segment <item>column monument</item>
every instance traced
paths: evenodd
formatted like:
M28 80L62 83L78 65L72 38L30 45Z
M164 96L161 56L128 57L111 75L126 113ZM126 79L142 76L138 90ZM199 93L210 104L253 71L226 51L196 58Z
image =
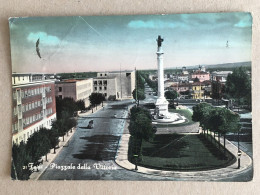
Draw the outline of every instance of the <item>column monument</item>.
M164 55L162 48L162 44L163 40L160 35L159 37L158 35L157 44L158 46L157 51L157 55L158 77L158 98L156 102L156 112L157 116L161 117L165 116L168 112L168 102L164 96L164 77L163 60L163 53Z
M162 43L164 40L164 38L163 40L159 34L157 41L157 46L158 46L156 54L157 54L158 75L158 97L155 104L156 108L155 110L154 121L158 123L173 124L177 123L181 123L185 122L185 117L182 116L176 113L169 113L168 110L168 104L169 104L164 95L164 77L163 60L163 56Z

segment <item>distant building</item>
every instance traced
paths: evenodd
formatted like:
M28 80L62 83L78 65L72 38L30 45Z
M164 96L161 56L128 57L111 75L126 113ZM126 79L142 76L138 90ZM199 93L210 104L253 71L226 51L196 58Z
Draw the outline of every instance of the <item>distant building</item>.
M188 75L189 73L186 69L186 67L182 67L182 74L184 75Z
M133 98L132 93L135 88L135 71L117 71L113 72L101 72L97 73L97 77L93 79L93 88L94 92L102 93L107 98L111 97L109 96L115 96L117 100L118 99L124 99Z
M55 95L61 98L70 97L74 99L74 101L83 100L85 103L85 107L87 107L90 105L89 98L89 97L93 91L93 79L86 79L82 80L78 79L67 79L69 80L57 81L55 83Z
M191 88L191 84L189 83L175 83L171 85L170 88L171 88L179 93L186 92L190 90Z
M214 81L220 81L221 83L225 83L227 79L227 76L230 74L232 74L232 71L215 71L211 73L211 80Z
M189 74L182 74L178 75L177 79L178 79L179 82L188 82L189 80Z
M210 74L207 72L205 72L201 70L196 70L198 71L193 71L195 72L191 73L191 79L193 80L197 78L201 82L205 81L210 80Z
M211 82L209 81L205 81L203 82L199 82L191 83L192 88L191 93L192 99L203 99L210 98L211 88Z
M55 87L54 80L47 79L44 74L32 74L28 73L24 74L12 73L12 84L13 104L12 127L12 139L14 143L19 144L21 141L26 142L29 137L36 131L38 131L42 127L51 128L52 120L56 119Z

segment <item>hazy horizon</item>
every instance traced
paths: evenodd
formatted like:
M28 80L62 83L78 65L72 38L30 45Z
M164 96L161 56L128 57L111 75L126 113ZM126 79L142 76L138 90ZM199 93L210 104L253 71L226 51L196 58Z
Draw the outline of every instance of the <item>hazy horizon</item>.
M160 34L164 39L162 45L164 53L164 68L170 68L186 66L217 64L242 62L251 61L252 19L250 13L236 12L231 13L212 13L190 14L158 15L102 16L39 17L17 18L9 18L10 30L11 55L13 72L23 73L28 72L57 73L115 71L120 70L149 69L157 69L156 53L157 47L156 39ZM42 58L39 58L36 52L35 42L40 39L39 47Z

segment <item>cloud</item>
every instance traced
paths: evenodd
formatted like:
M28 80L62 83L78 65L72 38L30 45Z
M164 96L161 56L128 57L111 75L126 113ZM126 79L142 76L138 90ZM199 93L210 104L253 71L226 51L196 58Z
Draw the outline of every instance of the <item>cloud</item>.
M31 32L27 37L27 39L29 42L33 42L35 43L40 37L40 44L47 45L47 46L51 46L58 45L61 41L58 37L51 35L46 34L48 33L43 32L39 32L35 33Z
M155 20L150 20L146 21L140 20L134 20L132 21L131 21L126 25L130 28L136 28L134 29L145 28L153 29L160 28L158 29L169 28L175 28L177 27L177 23L167 21Z
M247 14L246 16L242 18L239 22L234 25L235 27L242 28L251 27L252 25L252 18L250 14Z

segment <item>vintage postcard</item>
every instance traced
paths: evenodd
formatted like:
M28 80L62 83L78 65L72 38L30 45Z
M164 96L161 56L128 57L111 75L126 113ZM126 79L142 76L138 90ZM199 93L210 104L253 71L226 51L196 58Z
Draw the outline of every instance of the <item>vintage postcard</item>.
M213 13L154 15L104 16L37 17L9 18L12 68L12 110L12 153L11 176L13 180L151 180L192 181L251 181L253 177L251 78L252 17L250 13L243 12Z

